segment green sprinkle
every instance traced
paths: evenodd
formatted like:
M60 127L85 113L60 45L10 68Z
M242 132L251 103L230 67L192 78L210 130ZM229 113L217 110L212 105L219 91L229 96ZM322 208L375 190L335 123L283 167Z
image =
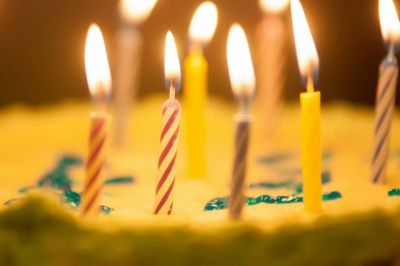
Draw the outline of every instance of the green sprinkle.
M388 196L391 197L395 197L400 196L400 189L396 188L394 189L393 189L388 192Z
M290 204L299 203L303 202L303 197L298 195L282 196L278 196L275 198L269 195L261 195L255 198L250 197L246 197L244 204L251 206L256 205L261 203L272 204ZM204 211L208 211L226 209L228 206L228 197L218 197L209 201L205 206ZM334 192L325 193L321 196L323 201L327 201L334 200L342 198L341 192L336 191L332 191Z
M227 197L218 197L213 199L207 203L204 210L206 211L219 210L227 208Z
M135 181L134 177L130 176L121 176L119 177L115 177L107 179L105 182L106 185L126 184L130 184L135 182Z
M24 194L28 192L32 187L33 186L27 186L29 187L25 187L18 190L18 193Z
M258 196L256 199L258 203L262 203L261 202L269 204L277 202L276 201L276 199L268 195L260 195L262 196Z
M276 202L278 203L276 204L281 204L298 203L303 202L303 197L294 195L290 195L292 196L277 196Z
M324 193L322 197L323 201L327 201L334 200L342 198L342 197L341 193L337 191L332 191L334 192Z
M76 192L72 191L65 191L64 196L64 201L72 206L72 207L77 208L79 206L81 199L80 194Z
M105 215L107 215L111 214L114 210L113 208L106 206L101 205L100 207L100 211Z
M40 187L43 187L48 186L55 189L70 190L72 185L72 181L67 174L67 172L64 166L58 166L57 168L40 179L37 185Z
M61 166L74 166L81 165L83 163L82 159L76 156L70 155L65 155L59 160L58 164Z

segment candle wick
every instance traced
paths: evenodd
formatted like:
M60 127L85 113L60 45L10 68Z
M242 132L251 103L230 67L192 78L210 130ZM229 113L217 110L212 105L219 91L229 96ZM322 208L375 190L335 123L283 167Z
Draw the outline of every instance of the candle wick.
M97 109L101 112L105 111L106 108L107 98L106 92L104 88L102 87L101 86L98 90L97 96L96 94L94 99L96 106L97 104Z
M239 104L240 113L241 113L243 117L247 117L249 113L249 111L250 99L246 96L240 96L238 100Z
M394 42L390 42L390 44L387 57L388 61L392 62L395 58L395 46Z
M310 72L307 77L307 92L314 92L314 85L312 76L311 71Z
M192 53L203 53L203 51L201 43L197 41L192 41L190 49Z
M169 96L171 100L175 99L175 90L176 92L175 87L172 81L170 84L170 90L169 88L170 94Z

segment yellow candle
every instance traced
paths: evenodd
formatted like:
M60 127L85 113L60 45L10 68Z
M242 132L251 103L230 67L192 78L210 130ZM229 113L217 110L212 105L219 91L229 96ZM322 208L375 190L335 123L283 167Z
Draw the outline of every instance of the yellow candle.
M216 6L210 2L205 2L196 10L189 29L189 35L191 43L191 50L185 61L184 68L185 72L184 95L184 106L185 110L184 127L186 131L187 146L188 176L192 178L203 178L206 174L205 135L206 128L205 125L205 112L207 96L207 80L208 65L206 60L203 55L202 50L203 46L209 43L215 32L218 16Z
M312 89L307 92L301 93L300 97L301 105L301 161L303 177L304 209L309 212L319 212L322 208L322 203L321 196L322 192L321 173L322 168L321 155L321 137L320 114L320 92L314 92Z
M307 81L307 92L301 93L300 97L301 105L301 160L303 179L304 207L307 212L313 213L321 211L322 207L322 190L321 173L322 167L321 136L320 113L320 93L314 91L313 79L318 71L319 64L319 60L315 45L302 7L299 0L291 0L291 7L294 36L299 67L301 74Z
M185 119L187 142L188 175L191 177L205 177L205 109L207 93L207 76L208 64L200 50L193 50L186 59L184 68L186 73L185 78L184 93Z

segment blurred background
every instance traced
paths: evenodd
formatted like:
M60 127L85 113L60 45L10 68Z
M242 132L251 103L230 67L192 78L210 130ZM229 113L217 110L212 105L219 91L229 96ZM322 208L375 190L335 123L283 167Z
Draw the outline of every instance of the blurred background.
M116 33L120 24L117 9L117 0L0 0L0 107L16 103L38 104L51 103L68 99L89 99L84 68L84 46L87 29L90 23L97 22L104 32L111 64L113 60ZM373 104L375 95L378 66L386 52L383 44L379 26L378 9L378 1L342 0L302 0L317 47L321 61L320 78L317 88L322 91L323 101L342 100L365 104ZM196 8L202 1L192 0L159 0L151 15L142 27L144 43L140 90L141 97L157 92L163 94L163 54L165 33L170 29L174 32L182 60L188 49L187 31L192 16ZM231 23L238 22L242 24L248 35L254 58L255 35L256 27L263 15L257 0L214 0L219 9L220 20L215 37L205 52L209 62L209 86L210 94L232 99L226 64L226 36ZM290 21L288 17L287 24L289 40L287 44L288 62L287 70L288 76L284 98L296 100L302 87L297 69Z

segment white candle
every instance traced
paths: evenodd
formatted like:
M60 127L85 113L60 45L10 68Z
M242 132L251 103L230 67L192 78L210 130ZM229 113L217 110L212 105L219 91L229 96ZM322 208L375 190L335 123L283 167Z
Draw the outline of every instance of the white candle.
M257 109L258 119L260 126L260 132L263 139L272 141L277 127L280 109L282 102L282 96L285 83L286 53L286 38L287 34L286 25L284 18L284 11L287 10L289 0L259 0L260 5L265 14L258 26L256 35L257 41L256 76L257 74Z
M139 84L139 73L141 58L142 37L138 28L148 17L157 1L158 0L121 0L119 8L121 20L121 26L117 38L117 45L115 73L115 107L114 144L118 147L123 147L126 142L128 125L130 118L130 112L134 101L138 92Z

